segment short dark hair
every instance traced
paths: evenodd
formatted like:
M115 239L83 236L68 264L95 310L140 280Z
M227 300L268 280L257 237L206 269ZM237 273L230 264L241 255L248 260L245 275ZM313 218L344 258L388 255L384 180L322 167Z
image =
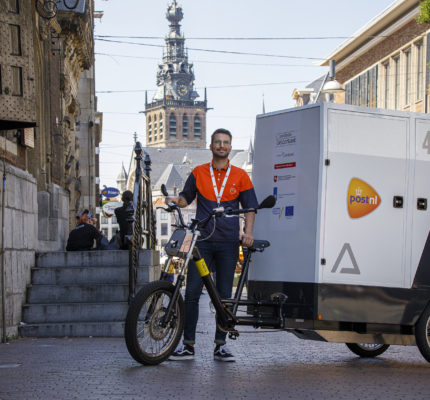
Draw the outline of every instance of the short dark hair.
M232 140L232 136L231 132L226 129L222 128L218 128L212 133L211 138L211 145L213 142L214 136L217 134L225 134L229 136L230 138L230 143Z
M127 190L122 193L122 201L125 202L129 202L133 200L133 193L129 190Z

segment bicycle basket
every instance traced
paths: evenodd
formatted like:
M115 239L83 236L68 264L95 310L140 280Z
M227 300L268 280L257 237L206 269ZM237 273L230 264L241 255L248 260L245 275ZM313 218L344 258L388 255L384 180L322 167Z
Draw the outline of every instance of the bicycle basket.
M191 244L192 238L192 233L188 232L184 229L176 229L165 246L166 255L180 257L182 258L185 257L189 250Z

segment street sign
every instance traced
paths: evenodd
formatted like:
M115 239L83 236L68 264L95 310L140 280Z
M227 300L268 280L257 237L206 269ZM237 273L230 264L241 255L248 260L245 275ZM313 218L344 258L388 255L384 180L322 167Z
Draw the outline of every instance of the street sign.
M104 197L112 198L117 197L120 193L120 191L116 188L112 187L108 187L104 189L103 188L102 192L101 192Z

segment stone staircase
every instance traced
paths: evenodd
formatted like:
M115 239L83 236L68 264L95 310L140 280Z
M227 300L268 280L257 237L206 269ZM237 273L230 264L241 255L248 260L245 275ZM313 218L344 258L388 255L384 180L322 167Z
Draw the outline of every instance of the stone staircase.
M82 337L86 336L101 337L123 337L124 322L128 307L128 251L84 251L82 252L60 252L40 253L36 255L36 267L32 269L32 280L27 289L27 301L23 308L23 321L20 327L20 335L26 337ZM141 250L139 256L139 264L137 276L137 290L144 283L158 279L160 274L159 257L158 251L148 250Z

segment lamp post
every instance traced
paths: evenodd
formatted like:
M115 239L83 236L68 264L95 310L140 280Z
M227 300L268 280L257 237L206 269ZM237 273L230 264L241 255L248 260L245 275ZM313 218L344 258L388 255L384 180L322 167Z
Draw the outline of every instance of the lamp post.
M329 94L329 101L333 101L333 95L336 93L340 93L344 92L344 90L342 86L335 78L335 60L330 60L329 63L329 71L326 80L321 90L322 93L326 93Z

